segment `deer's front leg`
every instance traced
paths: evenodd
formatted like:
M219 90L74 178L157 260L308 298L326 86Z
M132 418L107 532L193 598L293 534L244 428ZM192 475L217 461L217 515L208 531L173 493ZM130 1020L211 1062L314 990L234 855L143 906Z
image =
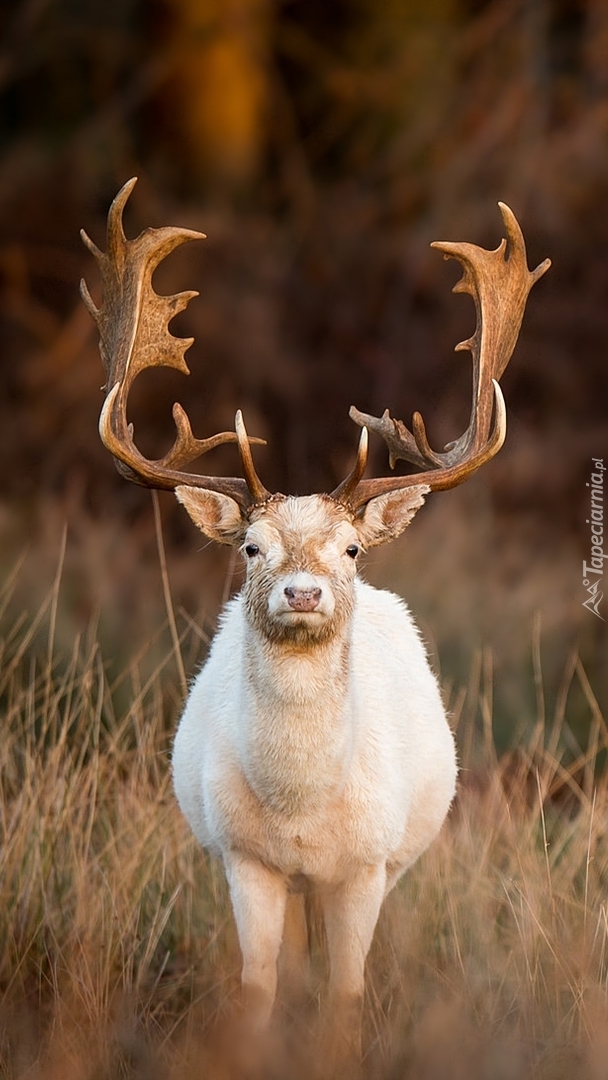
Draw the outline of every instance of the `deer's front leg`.
M329 996L330 1014L344 1049L357 1054L360 1050L360 1017L364 986L364 968L386 887L386 870L384 864L361 867L348 880L323 894L323 910L330 965Z
M286 884L282 876L254 860L230 852L224 860L243 962L242 977L243 998L249 1019L256 1028L262 1028L268 1023L276 994L277 978L277 960L282 938L287 894Z

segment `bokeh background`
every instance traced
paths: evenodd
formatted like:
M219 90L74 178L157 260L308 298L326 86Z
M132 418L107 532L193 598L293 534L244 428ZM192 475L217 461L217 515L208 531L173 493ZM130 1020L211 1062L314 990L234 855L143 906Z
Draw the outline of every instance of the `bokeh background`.
M566 709L574 742L595 708L608 705L607 623L583 608L582 562L589 554L588 512L591 457L608 458L608 4L600 0L44 0L3 4L0 19L0 571L19 571L8 608L11 617L38 610L62 566L55 638L68 654L74 637L94 619L109 667L147 639L165 615L150 494L120 479L96 434L103 378L94 325L77 295L81 275L99 298L97 270L77 235L81 226L103 247L106 210L119 187L132 175L140 177L125 217L129 236L149 225L177 224L203 230L209 239L173 254L154 279L161 293L197 287L201 295L174 324L175 333L195 336L190 378L158 369L141 377L133 393L132 414L142 449L159 457L172 441L171 402L183 402L200 437L232 426L235 408L242 407L250 432L269 440L255 457L266 486L296 493L332 489L352 463L358 431L347 417L350 403L376 415L386 407L407 422L419 408L436 447L462 433L469 417L470 355L452 349L475 325L471 301L450 293L460 270L428 248L432 239L464 239L495 248L504 231L496 202L509 202L524 227L531 268L550 255L554 267L532 291L519 344L503 382L509 415L508 439L499 457L460 490L433 496L403 539L369 558L368 576L408 597L453 704L465 685L491 701L499 745L523 739L542 713ZM160 499L169 575L178 620L204 638L240 572L229 553L205 545L168 494ZM232 449L203 464L209 471L238 469ZM374 441L371 467L386 471L386 449ZM608 620L608 596L598 608Z

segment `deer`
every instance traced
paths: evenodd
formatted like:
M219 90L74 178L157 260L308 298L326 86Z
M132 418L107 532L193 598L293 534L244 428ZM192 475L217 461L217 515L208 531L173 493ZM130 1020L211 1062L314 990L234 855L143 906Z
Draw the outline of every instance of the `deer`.
M473 363L473 396L468 430L438 453L430 447L423 418L415 412L410 430L387 410L378 418L351 408L350 415L361 429L357 457L349 474L329 493L292 496L266 490L253 465L252 443L238 410L233 431L196 439L184 408L174 404L175 442L162 459L149 460L137 449L126 403L134 379L146 368L165 365L188 374L184 353L194 340L173 337L168 324L197 293L158 296L150 282L155 268L177 246L205 235L185 228L148 228L133 240L126 239L121 218L136 179L123 186L109 210L106 253L81 233L101 272L103 303L97 308L83 280L82 297L97 324L107 381L99 425L100 436L124 478L151 488L172 490L204 536L240 551L246 567L243 589L227 603L206 661L192 683L173 744L172 765L176 799L197 841L220 858L226 875L242 958L241 985L246 1014L256 1030L268 1026L276 1000L279 953L291 950L296 970L305 963L306 937L302 929L303 896L313 893L322 915L329 962L327 995L332 1022L358 1048L365 964L383 900L438 835L454 798L457 773L455 742L427 652L405 602L391 592L371 587L358 573L359 558L371 547L393 541L405 530L428 494L461 484L498 453L506 436L506 408L499 381L515 348L529 291L550 266L548 259L530 272L522 232L511 209L499 202L507 236L494 251L468 243L436 242L431 246L462 264L463 275L453 291L471 294L476 308L476 331L455 349L470 351ZM207 476L184 469L213 447L236 442L242 476ZM379 435L388 447L390 467L402 459L420 471L367 478L368 431Z

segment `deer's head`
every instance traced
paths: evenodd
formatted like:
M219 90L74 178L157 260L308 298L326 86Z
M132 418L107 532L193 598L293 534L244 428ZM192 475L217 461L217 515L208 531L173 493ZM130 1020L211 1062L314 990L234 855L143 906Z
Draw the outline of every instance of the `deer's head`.
M352 611L354 596L353 587L359 555L368 548L395 538L407 525L423 501L428 486L417 485L403 490L379 495L372 499L356 514L345 504L329 496L273 497L244 512L235 500L221 493L183 486L176 489L177 496L201 531L213 540L238 546L246 562L245 601L250 622L270 640L326 641L346 623Z
M500 450L506 434L506 410L498 381L508 363L518 336L529 291L551 264L547 259L530 273L521 229L509 207L499 204L508 237L492 252L468 243L437 242L431 246L460 261L465 272L453 290L472 294L478 316L474 334L455 348L470 350L473 360L473 397L469 426L462 436L437 453L430 447L421 415L414 414L411 431L386 410L382 417L369 416L352 407L349 414L362 427L356 462L350 474L329 494L294 498L268 492L253 465L251 444L262 440L248 438L240 411L236 413L235 430L203 439L194 438L186 412L176 403L172 409L177 431L173 448L160 460L150 461L137 449L126 412L128 393L135 377L147 367L165 365L189 373L183 354L193 341L172 337L168 323L197 293L188 292L166 297L154 293L151 276L164 257L185 241L203 238L203 234L179 228L147 229L131 242L124 235L121 215L136 180L130 180L118 193L108 213L107 252L101 252L83 232L83 240L100 265L104 303L97 309L83 281L82 296L99 327L101 356L107 373L106 398L99 421L101 438L124 476L147 487L173 489L197 526L212 539L237 546L243 552L248 568L245 592L251 615L270 636L310 635L322 638L338 620L348 615L358 551L395 538L404 530L428 492L458 486ZM224 478L184 472L184 467L214 447L225 442L237 442L244 476ZM368 429L381 435L387 445L391 467L401 458L423 471L405 476L365 478Z

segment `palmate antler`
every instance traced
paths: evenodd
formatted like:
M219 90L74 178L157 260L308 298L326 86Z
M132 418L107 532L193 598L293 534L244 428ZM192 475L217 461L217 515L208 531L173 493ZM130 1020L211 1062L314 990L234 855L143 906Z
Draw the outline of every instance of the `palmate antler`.
M240 411L236 413L235 432L224 432L205 439L195 439L183 408L177 403L172 409L177 432L173 447L161 460L148 461L134 445L132 425L127 422L127 398L135 377L147 367L166 365L188 374L184 354L193 339L177 339L169 333L168 323L198 293L190 291L162 298L152 288L151 277L158 264L175 248L186 241L204 238L204 234L180 228L147 229L132 241L126 239L122 225L123 210L136 181L132 179L117 194L108 214L107 252L103 254L83 232L81 237L100 265L103 288L102 308L95 307L84 281L80 284L84 301L99 326L100 349L107 375L106 396L99 423L101 437L125 477L146 486L172 489L182 484L217 491L234 497L244 511L272 497L256 475L249 442L264 442L248 438ZM532 272L528 270L523 236L513 213L504 203L499 204L508 235L493 252L468 243L435 242L432 246L463 263L464 273L453 292L468 292L475 301L477 321L473 336L455 347L459 350L470 350L473 358L473 398L470 422L465 433L441 452L431 450L421 415L414 413L411 433L401 421L390 417L388 410L378 419L352 407L349 414L362 428L356 463L348 477L330 495L355 512L377 495L425 483L434 491L457 486L499 451L506 434L506 410L498 381L508 363L518 337L528 293L551 264L548 258ZM183 472L183 467L213 448L225 442L238 442L244 477L221 478ZM381 435L388 447L391 468L401 458L425 471L406 475L363 480L367 459L367 429Z
M159 296L151 286L152 274L161 261L183 242L205 238L205 234L182 228L147 229L132 241L126 239L121 222L124 207L136 182L135 178L125 184L112 203L108 216L107 252L101 252L83 230L81 238L100 266L103 290L103 305L98 309L93 302L85 282L81 281L81 296L99 328L101 355L106 373L106 398L99 421L101 439L114 457L119 471L127 478L145 486L170 489L182 484L214 490L231 496L245 508L270 496L258 478L253 465L249 442L240 411L236 413L235 432L223 432L206 439L195 439L186 413L178 403L172 407L177 433L173 447L161 460L147 460L133 443L133 425L128 423L126 410L128 394L136 375L149 366L169 366L189 375L184 353L194 340L176 338L170 334L168 326L172 318L184 309L197 292L189 291L170 296ZM181 471L183 467L217 446L229 442L238 443L245 478L210 477Z
M473 397L469 427L460 438L446 446L443 452L434 452L428 442L424 421L419 413L414 413L411 433L402 421L391 418L388 408L382 417L372 417L351 406L350 415L363 429L357 465L332 495L356 509L378 494L422 483L427 483L432 490L444 490L458 485L498 452L504 441L506 430L506 413L504 399L498 382L510 359L519 333L529 291L552 264L548 258L532 272L528 270L524 238L514 214L506 204L498 203L508 235L496 250L490 251L469 243L434 242L431 246L443 252L446 258L455 258L463 264L464 273L452 291L469 293L473 297L477 318L474 335L456 346L456 351L470 350L473 358ZM366 429L377 432L387 444L391 469L399 458L427 471L404 476L362 480L367 448ZM491 424L494 404L495 416L493 430Z

